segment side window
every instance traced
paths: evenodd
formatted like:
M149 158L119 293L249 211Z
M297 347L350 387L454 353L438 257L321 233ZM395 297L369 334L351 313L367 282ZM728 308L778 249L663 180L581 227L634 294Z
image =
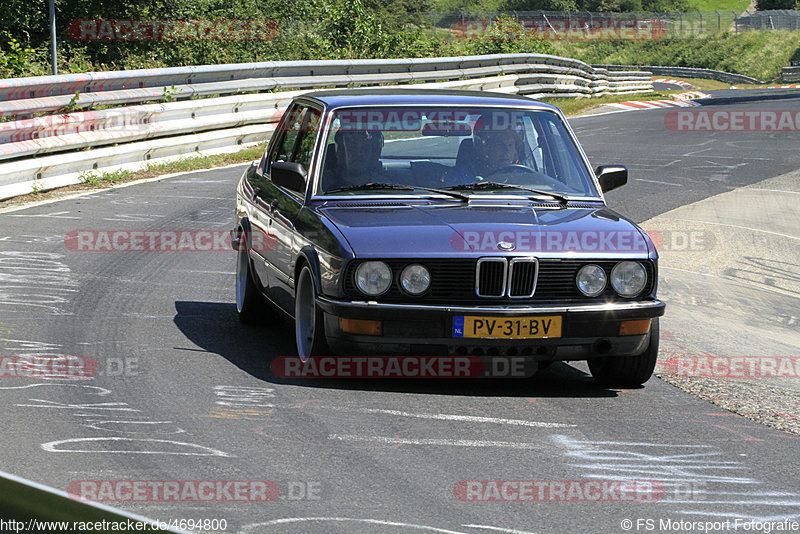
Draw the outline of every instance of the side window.
M308 171L310 164L319 127L321 114L319 110L309 108L303 119L301 131L297 142L297 146L293 161L302 164Z
M295 105L287 110L285 119L282 130L276 133L281 136L273 152L272 161L292 161L292 157L295 145L302 129L303 115L307 108L304 106Z

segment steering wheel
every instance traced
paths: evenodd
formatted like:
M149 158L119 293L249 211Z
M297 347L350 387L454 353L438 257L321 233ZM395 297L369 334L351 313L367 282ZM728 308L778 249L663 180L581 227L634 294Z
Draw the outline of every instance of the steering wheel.
M490 171L484 174L485 177L489 177L495 174L505 171L524 172L537 174L540 172L535 169L526 165L514 163L508 163L510 164L505 164L493 169Z

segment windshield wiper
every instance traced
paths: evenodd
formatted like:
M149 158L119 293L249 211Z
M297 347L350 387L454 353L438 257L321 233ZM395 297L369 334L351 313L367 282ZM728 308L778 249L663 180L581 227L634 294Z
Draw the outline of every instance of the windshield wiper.
M479 182L470 184L463 184L449 187L445 189L483 190L488 189L514 189L527 191L535 194L548 196L557 200L566 205L569 199L564 195L557 193L544 191L519 185L488 181Z
M414 187L397 184L377 182L370 182L365 184L342 187L329 190L325 192L327 194L360 190L380 189L399 190L413 190Z
M399 190L409 191L418 190L422 190L436 193L452 197L469 203L469 196L448 190L399 184L376 182L371 182L366 184L337 188L326 191L326 194L360 190L380 189Z

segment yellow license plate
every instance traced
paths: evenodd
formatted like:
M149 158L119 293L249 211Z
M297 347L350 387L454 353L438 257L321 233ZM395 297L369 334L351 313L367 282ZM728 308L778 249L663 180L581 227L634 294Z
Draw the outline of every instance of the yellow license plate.
M561 337L562 316L495 317L485 316L455 316L453 323L453 336L467 338L500 339L527 339L556 338Z

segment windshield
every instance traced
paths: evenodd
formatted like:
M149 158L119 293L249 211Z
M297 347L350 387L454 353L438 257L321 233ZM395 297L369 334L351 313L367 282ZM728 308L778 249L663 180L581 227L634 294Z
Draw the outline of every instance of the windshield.
M381 193L383 189L394 194L419 194L417 188L461 190L469 194L538 194L562 197L599 197L591 176L560 117L551 111L495 108L440 108L388 107L384 108L348 108L334 112L326 141L321 177L317 185L317 194L343 194L352 195ZM412 186L400 188L391 185Z

